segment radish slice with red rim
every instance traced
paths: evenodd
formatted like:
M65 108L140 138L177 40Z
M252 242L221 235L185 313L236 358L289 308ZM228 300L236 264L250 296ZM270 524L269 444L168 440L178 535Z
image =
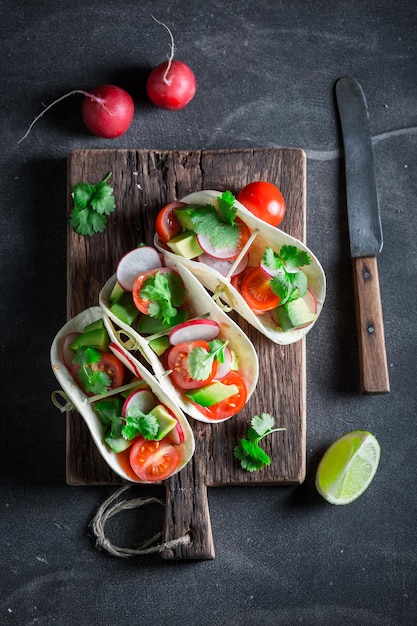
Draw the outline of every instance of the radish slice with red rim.
M216 321L208 319L197 319L189 320L177 325L170 331L169 336L170 343L173 345L177 345L181 343L199 340L210 341L216 338L220 333L220 326Z
M161 256L152 246L142 246L132 250L123 256L118 263L116 273L117 281L125 291L132 291L134 281L139 274L162 266Z
M134 407L140 411L145 414L149 413L157 404L154 394L150 391L146 389L139 389L130 394L123 404L122 411L122 417L126 417L128 411Z
M216 246L213 246L208 235L197 234L197 239L200 246L203 251L212 257L216 259L222 259L222 260L235 258L239 252L239 239L235 246L221 248Z
M217 259L213 257L206 253L204 253L197 258L197 261L205 264L211 268L217 271L224 276L228 276L229 272L233 265L233 261L225 259ZM248 264L249 260L249 253L243 256L243 257L234 270L230 277L234 277L240 275L246 268Z
M170 440L174 445L179 445L184 442L184 437L185 437L183 429L180 423L177 418L173 415L173 416L176 420L176 425L166 436L166 438Z

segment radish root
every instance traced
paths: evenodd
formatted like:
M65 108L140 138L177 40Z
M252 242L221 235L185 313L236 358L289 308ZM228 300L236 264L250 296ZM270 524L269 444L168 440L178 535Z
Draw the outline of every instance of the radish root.
M50 109L56 104L70 96L76 94L80 94L90 98L100 104L106 111L110 115L114 115L105 105L102 99L86 91L77 89L65 94L51 103L33 120L24 136L18 141L18 145L29 135L33 127L42 116Z
M171 83L167 78L175 53L176 49L173 34L172 32L166 24L160 21L152 15L152 17L156 22L164 27L168 32L170 36L170 54L168 58L168 64L163 76L163 83L170 85Z

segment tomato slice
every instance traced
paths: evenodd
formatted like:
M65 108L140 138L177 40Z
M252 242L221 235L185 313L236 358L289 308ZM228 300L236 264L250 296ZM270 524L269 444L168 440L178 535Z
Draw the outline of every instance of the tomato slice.
M236 385L239 390L237 393L209 407L205 407L198 405L200 410L208 419L217 420L222 420L237 414L245 405L247 397L247 388L245 383L240 374L233 370L230 370L226 376L220 381L225 384Z
M237 196L237 200L242 204L258 218L274 226L278 226L282 221L286 212L286 203L279 189L271 183L264 181L257 181L247 185L241 190Z
M177 208L186 206L186 203L175 201L177 202L172 202L164 206L159 212L156 218L155 227L156 232L162 242L166 243L173 237L182 231L182 227L173 210Z
M141 480L154 482L161 481L171 476L178 466L180 459L180 455L176 447L164 438L160 441L148 440L142 437L138 437L132 445L130 449L129 461L133 471Z
M171 370L170 378L175 386L181 389L190 389L202 387L212 380L217 373L218 363L214 359L210 376L204 380L200 380L192 378L189 372L188 363L188 356L193 348L202 348L209 352L211 348L205 340L196 340L189 342L184 342L172 347L168 355L168 369Z
M116 388L122 386L124 379L125 372L123 364L119 360L115 355L109 352L108 352L102 354L100 361L91 365L91 368L96 371L103 371L108 374L111 380L111 388Z
M149 308L150 300L141 297L141 291L145 283L148 278L154 276L157 272L162 273L168 273L174 271L167 267L160 267L152 270L146 271L138 275L135 280L133 286L132 291L132 295L133 301L137 309L141 312L145 314L149 314Z
M240 287L241 294L255 314L260 314L273 309L279 305L280 299L272 290L270 286L270 277L259 265L249 269L243 278Z

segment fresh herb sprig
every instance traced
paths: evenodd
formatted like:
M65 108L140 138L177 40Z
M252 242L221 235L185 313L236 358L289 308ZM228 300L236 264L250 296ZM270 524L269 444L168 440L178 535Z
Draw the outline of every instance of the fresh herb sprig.
M239 227L235 221L237 210L235 206L235 196L229 191L224 191L216 200L217 209L212 205L204 205L190 209L190 218L195 232L200 235L207 236L214 247L223 248L231 247L235 246L239 239L241 232Z
M185 295L185 290L184 285L179 275L174 272L161 272L157 271L154 275L150 275L146 279L140 291L140 297L145 300L149 300L149 305L148 314L152 317L163 321L168 324L177 315L179 307L184 303Z
M272 290L280 299L280 305L284 304L288 301L306 295L308 282L307 277L299 268L310 264L311 260L307 252L300 250L292 245L283 245L279 254L273 251L270 247L266 248L262 258L262 262L265 267L271 270L273 276L270 281L270 286Z
M159 424L157 418L151 414L145 414L136 407L131 407L128 411L126 416L122 418L122 404L119 398L110 398L96 402L94 408L106 430L106 436L113 438L118 438L122 437L128 441L140 435L149 440L155 440L158 434L159 428Z
M79 235L91 236L96 233L100 233L105 230L107 223L107 216L111 214L116 208L115 201L113 194L113 189L107 182L111 175L111 171L103 180L94 185L87 182L79 183L73 186L72 195L74 205L70 217L70 224Z
M251 425L248 429L246 438L241 439L234 449L234 455L240 462L242 468L250 472L258 471L266 465L270 465L271 460L268 454L259 446L259 442L266 436L274 432L285 431L285 428L274 428L275 421L273 416L268 413L263 413L259 416L257 415L252 418Z
M213 364L215 360L220 363L224 363L224 356L226 347L228 342L217 339L208 342L209 348L210 348L208 352L204 347L193 347L189 354L187 362L190 375L194 380L206 380L210 375L212 370Z
M77 350L73 359L73 363L80 365L77 374L79 380L84 390L88 393L99 395L106 393L111 385L111 379L107 372L95 368L95 365L102 359L102 354L94 348L85 346L80 346Z

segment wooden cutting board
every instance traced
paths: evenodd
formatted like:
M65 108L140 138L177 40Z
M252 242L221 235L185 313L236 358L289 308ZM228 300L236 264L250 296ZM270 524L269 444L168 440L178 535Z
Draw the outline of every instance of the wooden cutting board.
M106 231L90 238L79 236L68 226L67 267L67 314L69 319L87 307L98 304L98 293L105 282L115 271L117 262L122 255L142 242L153 244L155 215L164 204L201 189L230 190L236 194L247 183L257 180L269 180L280 188L286 200L288 212L279 228L305 242L306 178L306 158L303 150L287 148L254 149L209 151L109 150L81 150L70 153L68 160L68 213L72 210L71 192L74 184L84 181L96 184L110 172L117 208L110 217ZM189 464L177 475L166 481L166 504L164 541L190 534L190 543L162 552L165 559L214 559L214 550L206 487L239 485L243 486L300 484L305 478L306 415L305 340L289 346L279 346L270 342L233 312L233 317L252 340L259 355L260 373L257 388L243 411L223 424L204 424L190 418L196 441L195 455ZM107 466L97 451L82 419L77 412L69 412L67 419L67 482L71 485L118 485L122 482ZM275 416L277 426L285 427L287 431L267 436L261 444L272 459L271 465L258 472L252 473L242 470L233 455L234 446L246 433L251 417L262 412L268 412ZM250 503L250 491L244 495Z

